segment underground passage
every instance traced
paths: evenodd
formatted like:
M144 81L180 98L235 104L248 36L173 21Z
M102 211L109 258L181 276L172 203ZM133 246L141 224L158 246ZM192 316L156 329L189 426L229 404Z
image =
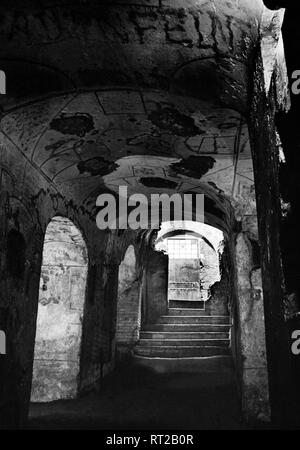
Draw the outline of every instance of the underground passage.
M0 95L0 430L49 430L62 429L139 430L300 429L300 360L292 352L292 333L299 328L299 300L300 282L298 223L298 150L297 102L290 90L290 76L298 68L290 46L298 29L294 21L295 11L289 1L255 0L141 0L83 1L48 0L44 2L9 0L0 4L0 73L5 74L6 89ZM160 207L153 213L153 198Z
M47 402L60 399L75 398L77 393L77 379L79 372L79 358L81 339L81 326L84 304L87 264L87 254L85 244L80 233L72 223L67 219L57 217L52 219L46 230L43 252L38 311L36 327L36 333L33 372L31 400L35 402Z

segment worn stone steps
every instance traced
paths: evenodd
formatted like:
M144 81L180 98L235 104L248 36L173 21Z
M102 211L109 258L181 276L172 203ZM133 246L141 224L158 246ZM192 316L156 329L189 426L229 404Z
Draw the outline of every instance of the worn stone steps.
M135 348L135 355L147 357L160 358L170 358L205 357L209 357L221 355L229 355L229 348L220 346L176 346L163 346L165 347L154 345L150 346L146 346L138 344Z
M166 340L171 339L176 339L180 340L185 339L195 340L200 339L229 339L229 331L207 331L209 332L203 331L171 331L154 331L142 331L140 334L140 339Z
M184 300L170 300L169 303L169 307L172 308L196 308L203 311L205 307L205 303L202 301L198 301L192 300L194 301Z
M213 339L215 338L207 339L193 339L189 338L189 339L139 339L139 345L146 346L154 346L171 347L169 346L179 347L183 346L185 347L208 346L219 346L223 347L229 346L229 339Z
M208 316L208 313L205 311L200 309L188 308L169 308L168 313L169 316Z
M140 333L140 339L134 351L135 355L148 358L199 358L229 355L230 339L230 318L227 316L211 316L204 312L193 308L170 308L167 315L161 316L156 324L149 324L143 327Z
M229 332L230 328L230 325L226 324L201 323L195 324L166 324L160 323L162 324L148 324L143 326L143 331L148 332L146 331L159 332L172 332L176 333L187 332Z
M145 367L157 373L199 373L222 376L222 380L228 376L232 380L234 370L232 357L228 355L220 355L196 357L191 356L185 357L164 357L142 356L134 355L133 358L134 363L141 367Z
M229 325L230 321L228 316L209 316L181 315L172 316L170 315L164 315L159 318L158 323L163 324L225 324Z

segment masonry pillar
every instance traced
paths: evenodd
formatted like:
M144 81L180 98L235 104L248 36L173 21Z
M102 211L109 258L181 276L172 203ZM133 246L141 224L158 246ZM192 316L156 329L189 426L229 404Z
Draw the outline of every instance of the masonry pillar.
M290 410L289 395L289 387L291 378L290 367L290 351L286 326L284 318L283 300L284 296L284 285L280 247L280 232L281 210L279 188L279 177L278 173L279 157L276 143L274 90L271 86L269 97L267 97L264 86L263 69L260 52L259 52L255 68L249 119L249 129L253 158L254 171L257 202L258 224L260 241L262 270L267 353L271 410L273 423L277 425L282 425L289 422Z
M117 312L117 319L116 342L118 353L127 353L134 345L139 337L140 319L140 284L136 268L136 260L134 247L130 245L127 250L124 258L119 267L118 299Z
M165 315L168 310L168 256L160 252L149 249L147 256L147 261L145 267L145 272L143 290L143 323L156 323L160 316Z
M246 233L239 233L236 239L236 246L235 250L238 320L237 328L238 332L238 358L239 386L243 416L248 423L260 421L270 421L270 416L268 382L268 372L266 356L264 313L262 289L261 270L254 267L253 257L251 243Z
M26 209L19 204L14 206L14 200L10 199L7 193L2 191L0 201L0 245L1 251L0 266L0 329L6 333L6 355L0 355L0 429L15 429L22 428L26 421L30 398L32 368L34 348L35 331L42 252L42 236L38 226L32 223Z

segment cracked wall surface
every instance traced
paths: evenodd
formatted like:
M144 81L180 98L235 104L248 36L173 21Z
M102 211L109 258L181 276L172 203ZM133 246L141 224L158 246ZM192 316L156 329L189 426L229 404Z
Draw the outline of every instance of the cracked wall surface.
M117 351L121 352L125 349L132 348L139 336L139 331L141 323L140 285L140 283L136 269L136 259L134 246L130 245L126 251L124 259L119 266L118 283L117 323L116 328L116 345Z
M35 346L33 373L33 381L31 395L31 402L47 402L62 399L76 398L78 391L78 382L83 313L84 309L87 269L87 253L85 244L80 233L70 221L62 218L54 218L47 227L44 245L39 294L39 302L36 329Z

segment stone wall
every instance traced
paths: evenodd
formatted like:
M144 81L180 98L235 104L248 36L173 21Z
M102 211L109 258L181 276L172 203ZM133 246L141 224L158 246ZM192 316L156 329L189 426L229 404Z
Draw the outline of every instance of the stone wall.
M236 239L236 260L237 282L238 323L236 325L236 331L238 331L238 360L241 377L240 382L243 415L248 421L257 420L265 421L270 419L268 383L268 374L266 352L263 298L261 274L261 270L255 267L253 259L253 254L251 244L246 234L240 233Z
M62 218L54 218L47 227L43 252L43 260L40 285L38 315L37 319L31 400L36 402L70 398L76 397L78 388L79 365L83 314L85 302L87 267L87 254L85 245L80 233L70 221Z
M144 270L142 296L142 323L156 323L159 317L167 313L168 309L168 258L165 254L149 249L147 253L147 257L145 261L145 266Z
M168 285L168 300L192 300L190 301L198 300L199 302L201 293L200 292L200 261L197 259L191 259L169 258ZM197 283L197 285L187 285L184 283ZM197 286L193 288L190 286ZM176 283L180 283L179 285Z
M140 283L136 268L136 260L134 247L130 245L127 250L124 258L119 267L119 279L118 294L117 317L116 342L118 352L130 349L136 342L139 336L139 332L141 321L141 308Z
M220 230L200 223L191 223L187 222L167 223L163 225L160 234L163 237L165 233L172 231L172 237L197 239L198 245L198 249L200 257L196 259L186 258L177 258L169 257L169 269L168 273L169 289L169 300L178 300L182 298L193 300L201 300L205 302L205 309L208 314L217 315L227 315L231 296L231 289L228 271L229 260L223 261L223 257L224 245L223 241L224 235ZM178 285L169 282L193 282L199 284L199 288L191 290L187 287L186 289L177 289ZM167 253L168 249L168 237L160 239L156 244L156 248ZM201 238L197 237L200 233L204 236ZM188 233L194 229L194 234ZM183 288L184 284L179 287Z

